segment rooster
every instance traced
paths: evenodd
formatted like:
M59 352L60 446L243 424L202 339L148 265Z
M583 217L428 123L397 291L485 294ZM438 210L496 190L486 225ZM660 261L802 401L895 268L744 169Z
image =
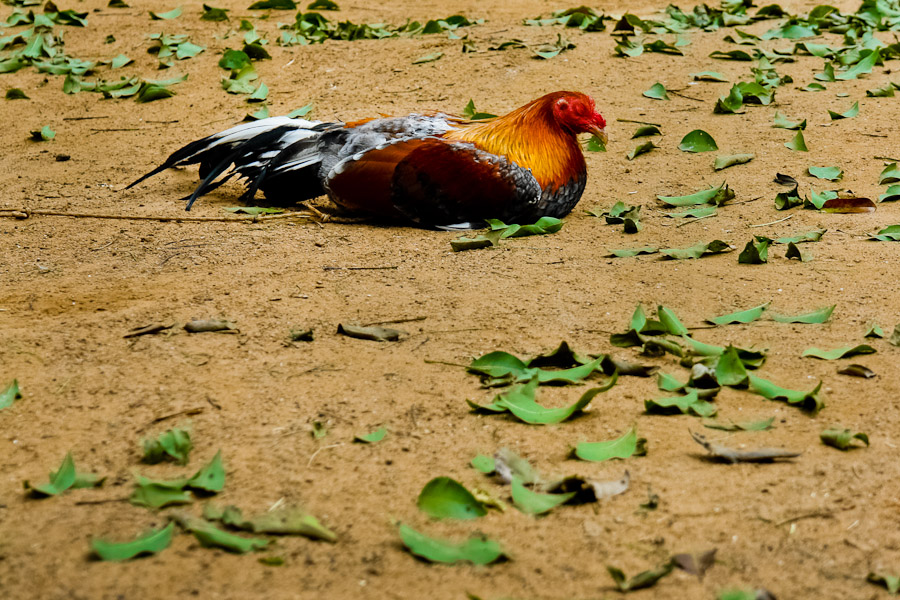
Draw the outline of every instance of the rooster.
M173 153L162 165L130 184L129 188L167 168L199 163L202 182L186 200L189 211L195 200L237 175L247 180L247 190L241 200L252 200L259 189L272 201L298 202L326 194L336 205L349 211L427 227L472 229L490 217L511 223L531 222L543 216L562 217L569 213L581 198L586 182L586 164L576 135L589 132L606 143L605 118L596 111L593 99L582 93L561 91L547 94L506 115L478 122L438 112L337 123L275 117L241 125L193 142Z

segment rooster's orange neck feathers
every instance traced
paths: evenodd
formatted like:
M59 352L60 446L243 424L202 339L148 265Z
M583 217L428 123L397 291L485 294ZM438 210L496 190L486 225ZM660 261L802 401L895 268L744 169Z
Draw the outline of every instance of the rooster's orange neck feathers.
M518 165L528 165L541 188L554 191L586 173L586 164L576 136L562 127L553 116L553 103L565 93L556 93L544 96L504 116L483 122L467 123L460 128L446 133L444 138L469 142L490 153L507 157Z

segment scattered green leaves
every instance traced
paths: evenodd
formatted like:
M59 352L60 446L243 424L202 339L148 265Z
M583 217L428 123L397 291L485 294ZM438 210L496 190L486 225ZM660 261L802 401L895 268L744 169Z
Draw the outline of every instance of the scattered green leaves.
M431 562L447 563L468 562L478 565L486 565L501 559L505 556L499 543L484 537L474 537L462 543L456 543L429 537L415 530L407 525L400 523L398 530L403 543L412 554Z
M820 434L820 438L824 444L838 449L844 451L855 447L852 441L858 440L865 444L865 446L869 447L869 439L867 433L855 432L846 428L839 428L835 427L824 430Z
M144 449L143 462L150 464L155 464L170 459L181 465L187 465L189 454L193 447L189 432L179 428L173 428L159 435L155 440L148 439L143 442Z

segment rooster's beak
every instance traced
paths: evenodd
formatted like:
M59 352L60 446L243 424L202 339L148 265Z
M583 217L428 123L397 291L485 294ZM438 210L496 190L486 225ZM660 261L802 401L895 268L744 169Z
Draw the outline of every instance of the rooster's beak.
M606 146L608 139L608 137L603 127L595 126L588 131L599 140L604 145L602 146Z

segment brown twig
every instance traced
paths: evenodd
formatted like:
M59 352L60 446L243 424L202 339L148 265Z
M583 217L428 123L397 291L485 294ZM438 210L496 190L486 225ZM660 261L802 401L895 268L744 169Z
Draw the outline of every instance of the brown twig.
M366 323L362 326L368 327L377 325L390 324L395 324L412 322L423 321L427 319L427 316L420 316L414 317L395 319L375 322Z
M224 217L203 217L183 216L173 217L155 216L121 215L98 213L74 213L61 211L38 209L14 209L0 208L0 218L8 218L25 219L35 216L55 216L75 218L86 218L124 220L142 220L164 222L255 222L282 219L295 218L314 219L315 217L311 214L295 212L273 215L255 215Z
M775 523L775 527L779 527L783 525L795 522L801 520L812 518L833 518L833 515L829 512L818 511L814 512L805 514L783 520Z
M750 225L747 226L750 228L755 228L762 227L779 223L787 220L795 216L792 214L778 220L766 223Z
M640 124L660 127L663 125L654 123L636 120L626 119L616 119L617 122L628 123Z
M685 226L703 219L716 216L716 214L710 214L697 217L677 225L676 224L676 228L679 228Z

